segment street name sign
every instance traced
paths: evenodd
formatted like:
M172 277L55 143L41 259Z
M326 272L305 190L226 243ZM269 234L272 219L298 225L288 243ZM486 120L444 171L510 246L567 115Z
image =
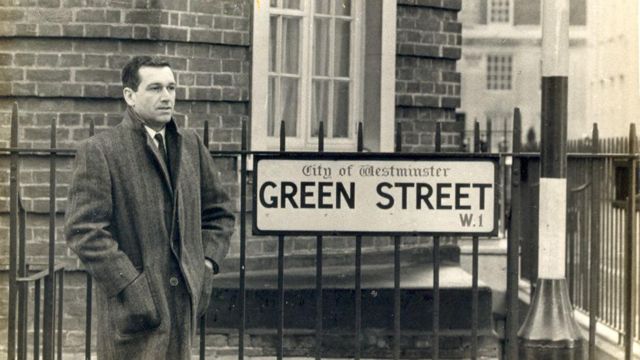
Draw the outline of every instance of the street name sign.
M254 209L253 234L323 235L338 234L386 235L434 235L438 234L497 235L498 204L497 195L498 157L493 155L475 155L469 156L453 155L328 153L264 153L254 155L253 201Z

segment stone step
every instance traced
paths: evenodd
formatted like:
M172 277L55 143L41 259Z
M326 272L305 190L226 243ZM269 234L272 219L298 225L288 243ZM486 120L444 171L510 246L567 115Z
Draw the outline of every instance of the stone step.
M401 268L401 326L403 331L430 332L432 328L433 306L433 269L431 264L404 264ZM334 332L351 333L355 327L355 272L352 266L334 266L323 268L323 329ZM440 332L456 335L468 334L471 327L471 276L459 267L447 265L440 268ZM385 265L368 265L362 267L362 327L389 331L393 330L394 289L393 266ZM315 269L288 269L285 273L285 328L305 330L315 329L316 301L315 296ZM278 323L277 312L278 306L277 273L273 271L246 272L246 329L276 329ZM213 297L207 316L207 328L212 329L239 329L239 279L237 273L228 273L216 277ZM478 328L481 334L492 334L491 288L480 282L478 292Z
M394 247L383 247L381 248L362 248L362 266L393 263ZM419 263L426 264L432 262L432 246L417 245L415 246L403 246L401 250L402 263ZM325 267L340 266L352 266L355 262L354 248L349 250L324 249L323 262ZM316 259L315 250L295 253L287 253L284 264L285 269L314 268ZM258 272L277 269L278 263L275 247L274 254L259 256L247 256L245 265L247 270ZM460 264L460 248L452 244L441 244L440 249L441 264ZM221 268L221 273L237 273L239 268L239 256L235 254L224 259ZM315 242L315 239L309 239L310 242Z

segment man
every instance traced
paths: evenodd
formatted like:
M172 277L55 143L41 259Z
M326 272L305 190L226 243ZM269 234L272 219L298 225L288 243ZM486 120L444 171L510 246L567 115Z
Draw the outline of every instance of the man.
M128 106L122 122L114 128L88 139L78 149L66 214L65 235L69 246L78 256L97 284L98 328L98 355L100 359L190 359L191 341L197 320L206 310L211 295L212 279L228 250L234 219L226 204L229 200L216 178L213 161L200 139L194 132L178 128L172 116L175 100L176 80L169 64L150 57L135 57L122 69L123 97Z

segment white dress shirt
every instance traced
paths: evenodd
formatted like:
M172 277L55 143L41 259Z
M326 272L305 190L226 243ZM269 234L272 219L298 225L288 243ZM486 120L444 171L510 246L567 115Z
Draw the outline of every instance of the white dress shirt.
M166 151L166 144L165 129L167 128L163 127L161 130L157 131L145 125L146 126L144 126L147 132L158 148L159 150L159 142L155 139L155 135L160 133L162 137L165 145L165 153Z

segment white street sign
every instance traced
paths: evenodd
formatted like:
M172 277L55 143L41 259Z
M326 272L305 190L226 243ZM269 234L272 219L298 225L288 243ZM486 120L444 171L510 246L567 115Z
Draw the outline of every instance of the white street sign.
M497 232L497 157L492 157L434 157L399 154L395 156L376 154L367 155L315 154L286 153L257 155L254 160L254 234L265 234L466 234L489 235Z

